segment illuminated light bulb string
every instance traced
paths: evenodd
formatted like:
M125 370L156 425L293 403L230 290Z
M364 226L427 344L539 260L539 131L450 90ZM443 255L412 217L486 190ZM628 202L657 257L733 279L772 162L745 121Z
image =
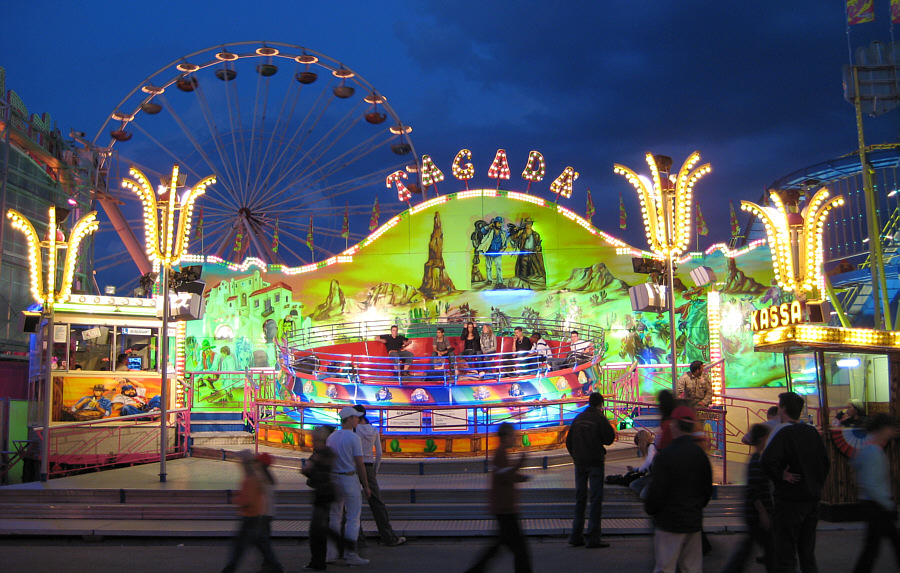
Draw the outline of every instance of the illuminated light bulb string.
M778 193L773 190L770 194L773 207L765 207L746 201L741 201L741 209L757 216L764 224L770 248L773 266L779 287L797 294L821 292L824 287L824 278L822 274L823 254L823 237L824 227L829 213L833 208L845 204L842 196L831 197L827 188L822 187L811 199L801 213L790 213Z

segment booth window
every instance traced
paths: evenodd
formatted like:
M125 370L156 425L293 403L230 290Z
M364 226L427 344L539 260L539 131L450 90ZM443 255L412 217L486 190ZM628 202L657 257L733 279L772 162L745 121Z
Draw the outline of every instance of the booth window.
M833 352L824 352L824 359L828 403L832 419L839 412L845 410L849 399L860 400L866 407L866 413L873 414L873 406L879 403L887 404L889 400L889 360L887 355Z
M819 379L819 372L816 352L796 352L784 354L790 382L790 390L800 395L806 403L806 407L802 415L802 419L818 425L822 421L819 416L820 410Z
M72 371L80 369L86 371L109 371L113 364L111 355L112 345L112 330L109 326L87 325L79 324L70 326L69 339L70 347L70 360L67 369Z
M128 370L156 371L157 367L157 351L158 329L146 327L116 327L116 355L125 354L128 358Z

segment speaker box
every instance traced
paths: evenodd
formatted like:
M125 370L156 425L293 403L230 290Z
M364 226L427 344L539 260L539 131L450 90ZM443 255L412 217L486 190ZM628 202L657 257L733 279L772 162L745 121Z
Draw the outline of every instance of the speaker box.
M643 283L629 289L632 310L636 312L661 312L667 310L667 306L666 287L650 283Z
M716 275L711 267L701 266L690 271L690 275L695 285L699 287L716 281Z
M21 311L18 317L18 327L21 332L28 333L37 333L39 329L41 321L41 313L30 311Z
M809 316L809 323L826 323L830 322L832 310L832 305L827 301L823 300L821 301L807 301L806 306Z

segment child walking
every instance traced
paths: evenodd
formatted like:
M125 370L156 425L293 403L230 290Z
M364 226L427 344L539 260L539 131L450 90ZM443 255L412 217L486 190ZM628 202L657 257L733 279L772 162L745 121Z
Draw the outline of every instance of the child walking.
M247 547L253 545L259 549L263 557L262 571L269 573L283 573L283 568L273 552L271 544L270 525L274 510L274 487L275 481L268 468L271 464L271 456L265 453L255 455L249 450L240 452L245 474L240 491L233 497L241 517L241 526L233 542L230 560L221 573L234 573Z

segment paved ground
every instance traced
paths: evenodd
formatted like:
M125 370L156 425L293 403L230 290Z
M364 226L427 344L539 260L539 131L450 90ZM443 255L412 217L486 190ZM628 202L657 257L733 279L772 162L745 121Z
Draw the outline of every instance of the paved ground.
M108 540L96 543L53 538L31 539L0 538L0 571L42 573L92 572L162 573L220 571L227 557L228 543L220 540L128 539ZM607 549L570 548L562 538L530 538L535 572L601 571L605 573L650 572L653 564L652 541L649 536L608 537L613 546ZM429 539L411 541L406 545L394 548L376 546L368 549L365 555L373 561L365 567L330 566L328 570L372 572L423 571L429 573L462 572L486 544L484 540ZM819 531L817 549L820 569L823 573L851 571L862 542L864 531ZM286 540L275 540L275 550L289 573L299 571L309 558L308 545ZM717 572L722 569L739 534L710 535L715 551L704 560L704 572ZM899 571L900 566L883 546L875 571ZM490 570L498 572L513 571L511 556L504 553ZM259 559L253 554L238 571L246 573L258 571ZM750 573L764 571L762 566L754 564L747 569Z

